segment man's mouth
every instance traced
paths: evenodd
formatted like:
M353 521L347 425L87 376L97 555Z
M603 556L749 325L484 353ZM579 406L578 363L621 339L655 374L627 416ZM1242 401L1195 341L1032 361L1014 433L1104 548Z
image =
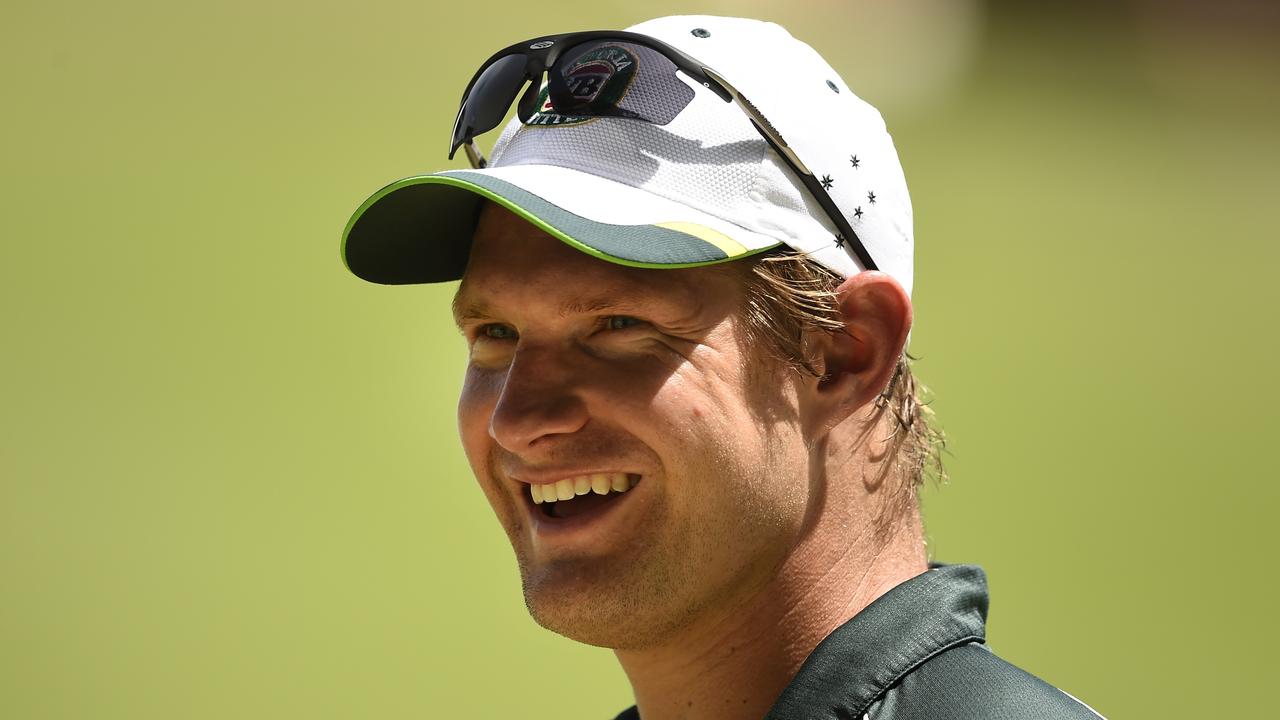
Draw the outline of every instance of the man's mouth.
M567 518L581 516L601 510L614 502L622 494L627 492L639 482L641 476L624 473L599 473L565 478L549 483L528 485L531 499L544 516L552 518Z

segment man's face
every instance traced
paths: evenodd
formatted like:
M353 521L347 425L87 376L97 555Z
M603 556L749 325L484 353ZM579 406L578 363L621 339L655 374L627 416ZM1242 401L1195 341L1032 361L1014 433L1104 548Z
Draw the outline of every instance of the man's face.
M675 270L634 269L599 260L568 246L491 203L484 210L455 306L471 353L458 411L460 433L471 467L514 548L530 613L543 626L584 643L632 649L659 642L680 628L724 615L767 582L798 539L808 499L808 456L797 418L795 386L773 361L744 341L738 313L743 301L742 269L729 266ZM535 505L529 484L593 474L625 474L634 486L625 492Z

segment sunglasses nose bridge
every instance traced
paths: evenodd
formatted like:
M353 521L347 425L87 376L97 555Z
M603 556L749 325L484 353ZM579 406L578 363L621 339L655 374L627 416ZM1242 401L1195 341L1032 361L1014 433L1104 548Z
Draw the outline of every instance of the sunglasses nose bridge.
M539 110L538 103L541 87L541 72L526 78L528 85L522 95L517 106L518 115L521 121L526 121L530 118Z

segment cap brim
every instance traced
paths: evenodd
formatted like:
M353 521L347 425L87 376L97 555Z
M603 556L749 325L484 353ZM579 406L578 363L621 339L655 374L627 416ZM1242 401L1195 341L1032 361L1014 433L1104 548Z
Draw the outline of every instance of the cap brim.
M726 262L782 245L779 239L747 230L727 221L647 191L576 170L550 165L520 165L472 170L456 170L402 179L381 189L362 204L349 221L343 235L342 258L350 271L365 280L385 284L431 283L458 279L463 275L483 199L500 204L570 246L607 261L630 266L652 268L694 267Z

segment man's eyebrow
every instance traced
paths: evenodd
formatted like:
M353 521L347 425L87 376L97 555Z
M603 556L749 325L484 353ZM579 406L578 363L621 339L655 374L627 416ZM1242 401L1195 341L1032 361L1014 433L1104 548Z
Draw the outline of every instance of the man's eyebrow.
M601 296L585 298L574 298L561 303L557 310L557 314L562 317L572 314L588 314L623 308L633 308L641 304L631 298ZM484 317L492 317L489 304L477 299L466 299L459 294L453 298L452 309L456 323L460 323L464 321Z
M680 305L685 292L669 289L659 296L647 295L633 289L619 287L606 292L569 298L558 305L556 312L561 317L576 314L591 314L611 311L636 312L653 305L670 307ZM452 308L455 323L461 326L464 322L481 318L491 318L495 316L491 305L482 298L466 296L461 290L453 297Z
M454 295L451 306L455 324L460 327L465 321L488 316L488 305L480 300L465 298L461 290Z

